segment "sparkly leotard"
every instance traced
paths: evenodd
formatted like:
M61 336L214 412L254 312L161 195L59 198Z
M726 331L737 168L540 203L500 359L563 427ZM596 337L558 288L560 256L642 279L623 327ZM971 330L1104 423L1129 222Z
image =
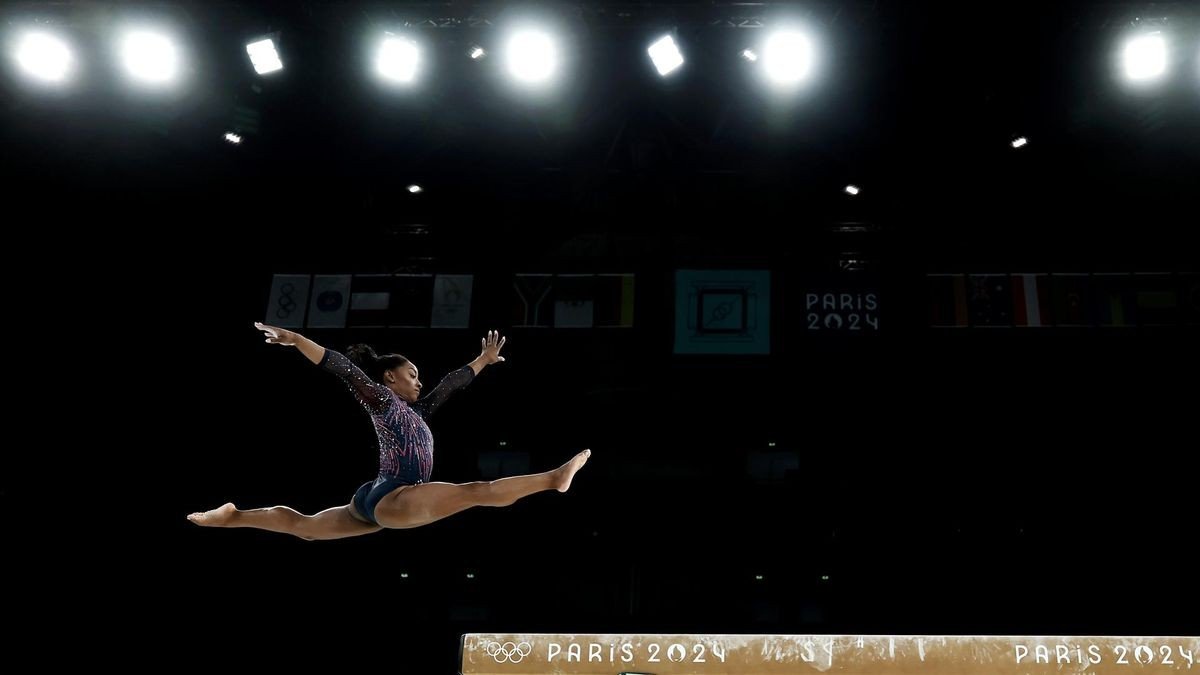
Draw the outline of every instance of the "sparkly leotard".
M373 512L379 500L398 487L429 482L433 463L433 438L426 421L453 393L469 384L475 376L471 367L465 366L445 376L431 392L410 405L385 386L372 380L341 353L327 349L319 367L335 374L346 383L357 400L371 416L379 442L379 472L376 479L361 486L354 496L354 505L359 514L377 525Z

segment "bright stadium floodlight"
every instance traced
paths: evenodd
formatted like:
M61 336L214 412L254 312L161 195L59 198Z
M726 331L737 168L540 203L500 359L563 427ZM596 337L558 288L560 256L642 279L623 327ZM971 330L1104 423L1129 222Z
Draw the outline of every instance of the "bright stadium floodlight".
M542 85L552 80L558 69L558 50L554 40L546 32L530 29L524 29L516 32L510 37L505 49L505 61L510 75L520 83L528 85Z
M676 43L671 35L665 35L654 42L647 50L652 62L660 76L665 76L675 71L684 63L684 59Z
M65 40L52 33L40 31L30 31L19 36L13 51L13 57L24 75L39 82L47 84L62 84L68 81L74 69L74 59L71 49Z
M119 49L121 62L130 78L139 84L160 86L170 84L178 79L180 72L180 50L174 40L164 32L140 29L128 31L122 36Z
M420 59L420 51L417 45L411 40L403 37L387 35L380 44L375 59L375 66L377 74L389 83L405 85L412 84L416 78Z
M265 38L246 44L246 50L257 74L262 75L269 74L283 69L282 61L273 38Z
M769 35L763 49L762 64L768 79L776 85L788 86L798 84L806 80L811 73L814 59L814 52L812 42L807 35L797 29L780 29Z
M1129 82L1140 84L1152 83L1161 79L1166 75L1168 68L1168 46L1166 38L1161 32L1155 31L1137 35L1127 39L1122 52L1122 62L1125 76Z

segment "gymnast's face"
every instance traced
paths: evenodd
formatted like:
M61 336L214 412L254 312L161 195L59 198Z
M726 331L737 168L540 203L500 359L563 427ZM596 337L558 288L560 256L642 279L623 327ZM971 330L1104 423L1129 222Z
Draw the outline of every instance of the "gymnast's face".
M402 399L410 403L416 402L423 385L419 379L418 368L410 361L404 365L385 371L384 377L386 385Z

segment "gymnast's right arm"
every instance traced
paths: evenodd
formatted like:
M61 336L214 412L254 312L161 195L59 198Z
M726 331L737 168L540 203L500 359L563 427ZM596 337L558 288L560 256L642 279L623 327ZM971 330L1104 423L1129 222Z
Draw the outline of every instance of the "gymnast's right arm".
M269 344L277 344L287 346L294 346L311 361L315 364L320 364L325 355L325 348L320 345L297 333L281 328L264 324L260 322L255 322L254 326L266 335L265 341Z
M390 392L386 387L372 380L357 366L341 353L327 349L299 334L285 329L256 322L254 326L265 333L267 343L294 346L309 360L323 369L336 375L345 382L359 403L372 415L381 413L387 409L392 400Z

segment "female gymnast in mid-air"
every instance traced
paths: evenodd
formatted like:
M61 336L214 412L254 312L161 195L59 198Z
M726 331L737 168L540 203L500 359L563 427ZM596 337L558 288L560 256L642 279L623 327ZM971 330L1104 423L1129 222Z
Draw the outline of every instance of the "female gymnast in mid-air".
M433 460L433 439L426 421L453 393L469 384L483 368L506 360L498 354L506 341L494 330L481 340L482 351L474 361L444 377L436 387L422 398L417 366L400 354L377 355L371 347L361 344L350 347L345 355L325 348L295 332L260 323L254 325L265 334L267 343L295 347L313 363L342 379L372 418L379 444L379 472L376 479L359 487L350 503L307 516L285 506L240 510L231 502L209 511L192 513L187 518L197 525L212 527L250 527L295 535L306 540L337 539L373 533L385 528L394 529L419 527L476 506L507 506L524 497L545 490L567 491L576 472L589 460L590 450L583 450L559 468L543 473L461 484L429 482Z

